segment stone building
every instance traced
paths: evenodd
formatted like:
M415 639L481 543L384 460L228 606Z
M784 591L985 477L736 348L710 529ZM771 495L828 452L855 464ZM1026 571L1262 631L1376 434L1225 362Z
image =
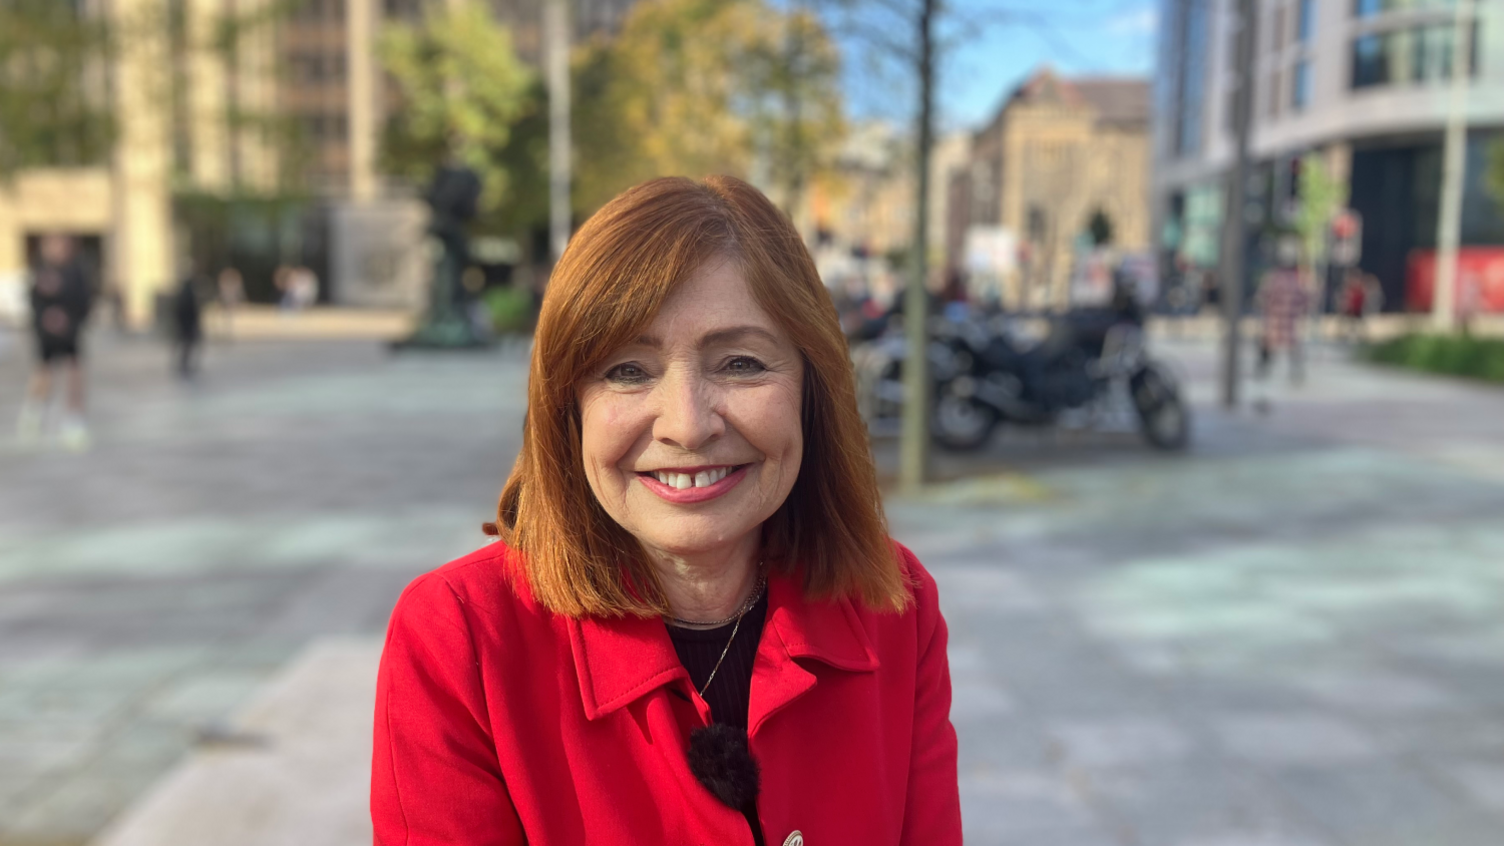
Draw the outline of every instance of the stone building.
M323 282L320 299L354 305L413 306L421 300L426 270L422 247L426 212L409 187L383 177L377 158L382 128L399 106L392 84L376 63L375 41L386 24L416 19L426 9L459 0L210 0L73 0L79 14L104 16L123 34L95 92L115 119L117 138L113 154L85 166L28 169L0 184L0 314L18 302L29 247L42 232L63 231L79 236L99 265L105 286L118 292L126 321L139 329L150 323L156 299L181 272L195 227L214 198L245 198L220 237L241 240L240 254L267 253L246 277L248 291L266 297L273 263L288 261L311 265ZM539 61L542 0L486 0L494 15L512 29L519 53L526 62ZM582 0L574 5L576 36L616 27L635 0ZM295 208L254 200L298 196ZM223 34L231 28L238 34L233 51L223 48Z
M1149 82L1138 78L1062 78L1048 68L1038 71L1012 92L989 124L974 136L968 169L950 175L952 230L982 228L1009 233L1019 244L1018 272L1001 282L1003 303L1014 308L1060 308L1070 304L1069 282L1076 246L1096 216L1106 221L1112 234L1110 246L1132 253L1149 247ZM952 237L949 250L960 250L961 239Z

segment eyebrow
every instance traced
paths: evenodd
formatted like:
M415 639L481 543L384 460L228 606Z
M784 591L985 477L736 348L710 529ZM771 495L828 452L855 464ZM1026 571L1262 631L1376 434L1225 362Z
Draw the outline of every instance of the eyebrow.
M778 343L778 338L773 333L761 327L749 325L741 325L718 330L705 334L696 345L701 348L718 344L730 343L750 336L760 338L772 343ZM663 342L657 337L649 333L636 337L634 343L654 348L661 348Z

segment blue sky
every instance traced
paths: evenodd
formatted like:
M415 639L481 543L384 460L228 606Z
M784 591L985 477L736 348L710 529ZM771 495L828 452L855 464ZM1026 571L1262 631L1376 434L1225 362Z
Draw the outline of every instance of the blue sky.
M943 53L939 89L940 127L946 131L977 128L991 116L1006 93L1040 65L1047 63L1067 75L1150 74L1153 66L1159 0L952 0L951 22L943 32L953 45ZM914 99L912 84L904 73L879 65L867 41L844 35L848 99L853 115L904 118L910 113ZM892 24L873 21L877 28L891 30Z

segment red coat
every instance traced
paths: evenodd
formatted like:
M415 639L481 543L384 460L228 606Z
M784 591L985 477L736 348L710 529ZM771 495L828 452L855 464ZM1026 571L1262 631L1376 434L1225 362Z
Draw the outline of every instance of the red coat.
M405 590L393 613L379 673L371 803L377 844L534 844L538 846L752 845L747 819L713 797L690 773L686 757L689 732L708 720L708 708L693 689L659 619L574 619L552 614L532 600L512 552L498 542L418 578ZM917 584L915 605L903 615L872 612L851 602L808 602L790 577L769 580L767 619L754 663L749 714L750 749L763 768L758 808L767 846L791 843L797 830L809 846L961 843L956 734L949 720L951 696L944 624L933 579L907 550L902 551Z

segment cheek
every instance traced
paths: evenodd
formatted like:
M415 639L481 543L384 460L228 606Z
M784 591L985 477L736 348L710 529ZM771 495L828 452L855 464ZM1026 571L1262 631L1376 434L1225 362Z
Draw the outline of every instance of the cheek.
M783 468L784 473L796 471L802 452L803 439L800 392L795 388L782 387L746 397L739 405L739 430L749 442L768 458L791 465Z
M607 395L588 399L581 403L581 433L583 460L587 474L594 484L601 473L610 478L610 472L630 449L633 439L629 415L618 398Z

